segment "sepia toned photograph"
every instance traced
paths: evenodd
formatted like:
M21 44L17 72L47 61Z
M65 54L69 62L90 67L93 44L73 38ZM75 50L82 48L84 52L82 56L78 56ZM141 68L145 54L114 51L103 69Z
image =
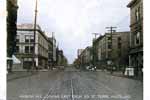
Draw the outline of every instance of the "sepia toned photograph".
M6 70L6 99L9 100L143 100L143 51L143 0L6 0L6 10L7 14L6 19L6 55L7 53L6 61L7 65Z

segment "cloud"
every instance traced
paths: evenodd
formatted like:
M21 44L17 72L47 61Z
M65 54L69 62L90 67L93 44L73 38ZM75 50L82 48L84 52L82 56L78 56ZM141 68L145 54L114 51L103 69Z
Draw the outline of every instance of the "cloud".
M38 6L38 22L42 27L45 31L51 33L51 32L55 32L55 34L56 38L59 43L59 47L64 50L64 53L67 57L71 64L76 56L77 49L81 48L85 48L87 46L92 44L92 37L93 39L92 33L97 33L104 34L106 31L105 27L108 26L117 26L119 31L120 30L122 31L129 30L129 10L126 6L129 2L131 0L113 0L115 1L109 0L37 0L39 1ZM19 13L18 22L22 22L20 23L27 22L33 22L34 14L34 9L35 3L34 5L35 0L19 0Z

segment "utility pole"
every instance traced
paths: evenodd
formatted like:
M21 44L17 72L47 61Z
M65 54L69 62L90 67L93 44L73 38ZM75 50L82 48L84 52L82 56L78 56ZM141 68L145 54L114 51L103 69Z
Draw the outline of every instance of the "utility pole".
M112 66L113 62L113 53L112 55L113 51L113 45L112 47L113 43L113 37L112 36L113 32L117 31L113 29L117 28L118 27L114 27L110 26L112 27L106 27L106 29L110 29L107 31L110 31L111 41L111 55L110 60L111 60L110 64L111 68L111 75L113 72L113 64Z
M36 57L35 52L36 38L36 30L37 16L37 0L36 0L35 11L34 24L34 36L33 49L33 53L32 62L33 66L32 64L34 70L35 67L37 71L37 69L35 63L35 55Z

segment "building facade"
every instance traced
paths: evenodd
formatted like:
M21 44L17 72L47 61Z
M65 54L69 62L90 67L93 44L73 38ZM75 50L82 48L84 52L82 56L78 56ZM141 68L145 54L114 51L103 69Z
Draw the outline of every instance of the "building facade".
M17 19L17 11L18 9L17 0L7 0L7 57L12 58L13 53L14 55L14 49L16 48L14 48L16 44L15 40L17 32L17 25L16 27ZM8 71L11 71L12 67L12 63L14 62L10 61L7 60L7 67Z
M20 59L21 63L23 69L32 69L33 61L34 63L36 68L40 69L47 68L48 60L48 39L44 32L43 32L38 24L36 27L35 38L35 42L34 39L34 28L33 24L20 24L22 25L18 25L17 28L16 46L16 50L15 54L18 59ZM35 43L35 47L34 49L34 45Z
M138 76L142 76L143 72L142 73L143 65L143 0L132 0L127 6L129 9L130 7L130 28L131 32L130 37L130 48L129 63L130 67L133 67L134 69L135 75Z
M77 52L77 56L80 56L84 49L78 49Z
M48 40L48 68L51 69L56 65L56 39L53 37L49 37Z
M67 60L65 56L64 55L63 50L57 50L57 64L58 68L61 66L66 66L67 64Z
M79 49L83 51L79 54L81 55L78 55L78 57L75 62L77 65L78 63L78 65L81 69L85 69L87 65L88 66L92 65L92 58L93 60L92 51L92 47L89 47L89 46L84 49Z
M110 69L106 67L108 67L108 62L110 62L111 61L116 68L116 69L121 70L121 67L124 67L128 65L128 60L129 44L129 40L130 32L113 32L112 36L112 40L111 38L111 34L109 33L105 33L105 35L101 36L94 41L93 45L94 45L93 47L95 48L94 53L95 51L94 56L95 60L94 58L95 61L94 62L97 67L97 68L104 69Z

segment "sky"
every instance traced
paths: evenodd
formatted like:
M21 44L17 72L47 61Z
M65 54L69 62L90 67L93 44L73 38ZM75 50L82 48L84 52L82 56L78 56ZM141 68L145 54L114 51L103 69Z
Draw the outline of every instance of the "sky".
M57 41L57 46L64 51L64 55L68 58L69 63L72 63L77 56L77 49L82 49L92 45L92 40L95 36L91 33L98 33L102 35L107 31L106 27L113 26L117 27L117 31L128 31L130 30L129 26L130 22L130 12L129 8L126 7L130 0L38 0L38 9L37 24L41 25L42 30L46 32L48 36L52 36L51 32L55 32L55 37ZM18 14L18 18L17 20L18 24L27 23L33 23L34 21L35 0L18 0L18 7L19 5Z

